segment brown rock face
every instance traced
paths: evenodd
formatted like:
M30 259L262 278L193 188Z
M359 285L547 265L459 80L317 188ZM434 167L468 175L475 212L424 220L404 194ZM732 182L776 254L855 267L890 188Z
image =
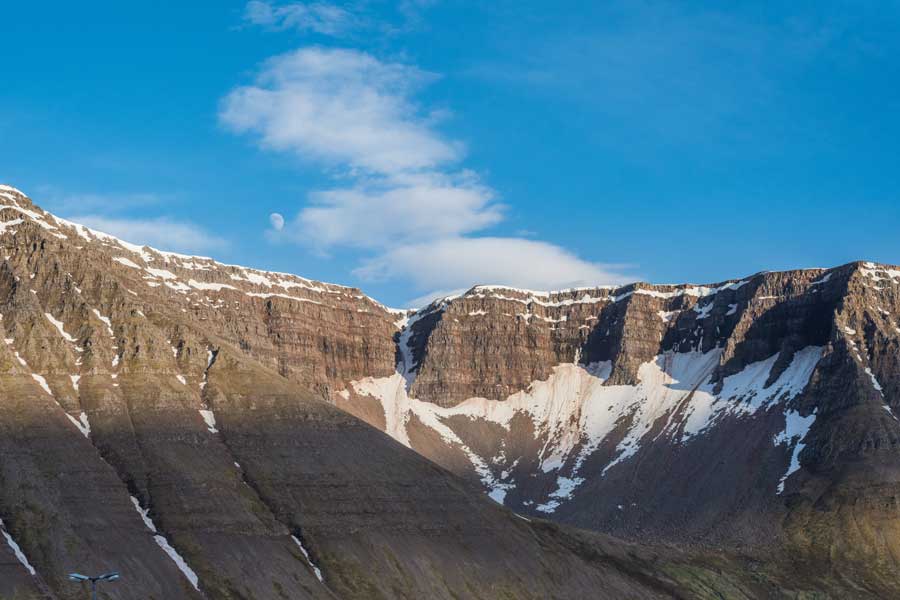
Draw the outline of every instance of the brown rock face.
M369 421L449 469L480 482L494 498L519 511L638 540L724 546L801 565L826 565L868 593L893 595L900 590L894 524L900 521L896 501L900 423L895 416L900 368L900 269L855 262L838 268L769 273L707 286L631 286L544 293L483 286L423 309L400 336L403 381L372 377L348 383L343 402L350 411L376 397L383 406L384 422Z
M105 597L121 599L492 598L670 597L678 582L652 570L653 556L631 560L626 546L599 537L589 543L547 524L534 525L489 501L477 489L323 400L348 382L371 376L386 377L395 372L397 321L405 314L387 309L353 289L136 247L47 214L13 188L0 187L0 328L0 535L0 598L82 598L85 591L65 578L69 572L121 571L122 581L105 587Z
M285 598L545 598L770 597L827 594L836 597L888 597L898 592L897 444L900 379L900 270L861 262L834 269L768 273L705 287L636 285L542 293L481 286L412 314L387 309L358 290L138 247L50 216L13 188L0 187L0 479L0 598L80 598L83 592L64 578L68 572L120 570L123 583L106 588L110 598L280 599ZM651 543L661 541L717 549L715 555L640 547L552 525L537 516ZM525 515L517 515L483 497L483 493Z

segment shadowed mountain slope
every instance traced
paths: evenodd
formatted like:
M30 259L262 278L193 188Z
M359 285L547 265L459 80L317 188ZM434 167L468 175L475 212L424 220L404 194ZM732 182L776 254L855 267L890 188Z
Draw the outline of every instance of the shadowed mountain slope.
M105 589L110 598L542 598L791 597L795 590L875 596L894 589L896 424L890 405L899 384L896 271L859 263L835 269L760 275L708 288L646 285L549 293L482 287L414 313L388 309L354 289L135 246L47 214L12 187L0 188L0 496L0 598L81 598L67 572L120 570L124 580ZM625 536L642 546L549 524L536 517ZM818 561L828 576L813 576L809 561ZM657 542L685 544L684 552ZM780 561L759 562L765 551Z

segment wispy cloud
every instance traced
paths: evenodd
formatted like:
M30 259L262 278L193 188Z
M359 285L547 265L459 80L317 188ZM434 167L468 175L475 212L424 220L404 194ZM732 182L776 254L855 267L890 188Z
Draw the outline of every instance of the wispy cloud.
M336 5L320 2L296 2L279 5L269 2L254 0L247 3L244 13L245 22L277 31L292 30L303 32L312 32L333 36L340 35L360 25L359 19L351 13Z
M540 241L501 237L461 237L404 245L390 249L378 256L367 260L354 273L365 281L382 281L400 278L412 281L418 289L464 289L476 284L498 284L530 289L555 289L597 285L601 283L624 283L630 280L613 266L591 263L558 246Z
M335 3L319 1L295 2L273 2L266 0L250 0L245 6L242 19L245 24L273 32L291 32L303 34L316 34L344 39L359 38L364 35L374 35L381 39L421 29L427 26L423 16L428 9L439 2L436 0L399 0L390 2L365 0L344 3L344 7Z
M355 50L308 47L266 61L252 84L235 88L221 101L220 121L233 132L251 135L266 149L292 153L302 160L328 165L350 184L312 192L293 220L272 219L268 238L306 244L323 253L334 247L362 249L370 253L354 274L365 280L402 280L420 291L464 287L478 281L529 287L554 287L615 281L617 277L609 269L585 261L550 243L516 238L476 237L502 221L507 208L496 199L497 194L474 173L457 166L464 156L464 146L439 132L440 111L427 111L414 101L414 95L437 77L410 65L382 61L367 53Z
M127 192L109 193L68 191L57 186L45 184L37 187L42 207L69 220L115 236L132 243L151 246L163 250L191 253L221 250L228 245L225 239L207 232L203 227L194 223L161 215L177 196L170 194L151 192ZM149 212L157 214L137 216L134 215Z
M324 251L335 245L375 249L404 243L471 233L500 222L504 208L495 201L495 193L472 172L452 170L463 155L463 144L445 138L435 128L435 116L423 110L412 100L412 95L436 76L404 64L384 62L362 51L311 47L273 58L264 64L253 85L238 87L223 99L219 119L233 131L254 135L262 147L290 152L307 161L316 161L340 170L354 182L349 186L311 192L308 203L290 224L273 227L269 237L304 242Z
M158 249L188 253L205 252L222 249L227 245L225 240L211 234L194 224L162 217L145 219L117 218L91 214L68 217L73 221L112 235L132 243L154 247Z
M412 66L395 63L383 63L367 53L352 50L311 47L275 57L265 62L254 84L233 89L223 100L219 115L222 123L235 132L255 134L264 148L292 152L306 160L313 159L372 173L387 175L418 169L431 168L462 157L462 144L446 140L433 130L434 115L424 114L410 99L410 94L435 77Z
M500 222L503 217L503 206L493 202L493 192L470 174L453 176L430 172L396 177L370 184L362 183L353 188L325 190L311 194L310 205L300 210L293 232L321 247L337 245L376 249L404 243L455 236L482 230Z

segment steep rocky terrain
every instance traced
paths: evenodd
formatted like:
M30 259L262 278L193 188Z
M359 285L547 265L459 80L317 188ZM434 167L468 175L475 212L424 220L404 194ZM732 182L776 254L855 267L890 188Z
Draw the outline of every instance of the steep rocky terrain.
M14 188L0 188L0 506L0 598L81 598L66 572L120 570L124 580L107 588L110 598L516 598L793 597L806 592L842 597L885 596L898 591L897 422L892 410L900 383L900 271L861 262L834 269L762 274L708 287L638 285L545 293L482 286L414 313L386 308L355 289L139 247L47 214ZM625 537L641 546L567 528L571 525Z
M12 187L0 187L0 328L0 535L0 598L82 598L83 590L65 579L68 572L121 571L122 581L105 587L108 598L205 598L250 599L311 598L577 598L596 588L606 597L668 597L671 585L618 567L611 557L640 569L626 546L608 546L609 552L583 551L583 543L555 528L538 527L491 502L470 485L323 400L335 382L394 372L396 315L352 289L136 247L47 214Z
M636 540L731 548L832 574L864 593L897 595L900 537L897 406L900 377L900 268L855 262L838 268L767 273L707 286L655 286L643 284L545 293L479 285L458 297L438 301L412 317L401 335L397 374L353 380L334 394L335 402L451 470L481 482L492 498L524 514L538 515Z

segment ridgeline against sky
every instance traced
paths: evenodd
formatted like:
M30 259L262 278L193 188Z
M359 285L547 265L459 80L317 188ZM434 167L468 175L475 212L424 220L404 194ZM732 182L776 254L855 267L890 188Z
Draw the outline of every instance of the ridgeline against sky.
M900 250L896 158L900 153L900 41L897 3L809 4L774 7L752 4L666 3L494 2L488 6L409 0L402 2L321 3L199 2L173 10L139 8L126 4L17 3L4 8L3 92L0 99L0 179L42 198L46 208L126 239L356 286L391 304L419 304L437 294L486 282L542 289L632 281L719 280L737 272L832 265L863 257L892 263Z

